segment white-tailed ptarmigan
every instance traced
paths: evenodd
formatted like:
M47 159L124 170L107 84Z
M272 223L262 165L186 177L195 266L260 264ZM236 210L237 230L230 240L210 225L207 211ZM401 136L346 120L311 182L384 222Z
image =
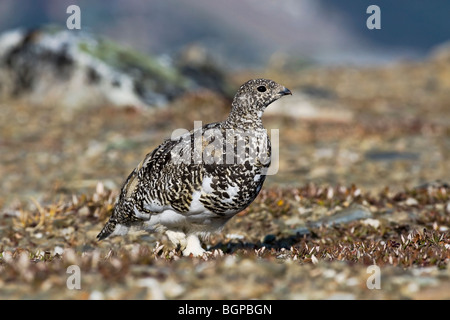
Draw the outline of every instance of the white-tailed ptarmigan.
M112 235L125 235L131 227L151 231L163 231L174 244L179 246L185 256L200 256L206 251L202 248L199 238L221 229L228 220L251 204L261 190L270 164L271 150L270 141L261 119L263 112L268 105L285 95L291 95L290 90L274 81L263 79L253 79L242 85L233 99L231 111L226 121L208 124L177 137L166 140L148 155L127 178L122 188L111 217L97 237L100 240Z

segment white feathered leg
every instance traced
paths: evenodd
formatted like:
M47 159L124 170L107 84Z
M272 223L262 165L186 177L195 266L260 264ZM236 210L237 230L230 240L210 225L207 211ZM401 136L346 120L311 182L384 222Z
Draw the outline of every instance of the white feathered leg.
M176 246L180 245L180 249L183 250L186 248L187 244L187 240L185 232L168 230L165 232L170 241Z
M186 256L190 256L191 253L194 256L202 256L206 252L201 246L200 240L199 240L198 236L193 234L189 234L186 239L186 247L183 251L183 255Z

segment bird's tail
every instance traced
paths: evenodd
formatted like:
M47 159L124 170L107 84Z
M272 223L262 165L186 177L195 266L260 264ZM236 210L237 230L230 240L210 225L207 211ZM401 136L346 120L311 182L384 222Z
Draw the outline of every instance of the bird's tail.
M101 231L97 236L97 238L99 241L104 239L111 235L115 229L116 227L116 222L114 219L110 219L106 224Z

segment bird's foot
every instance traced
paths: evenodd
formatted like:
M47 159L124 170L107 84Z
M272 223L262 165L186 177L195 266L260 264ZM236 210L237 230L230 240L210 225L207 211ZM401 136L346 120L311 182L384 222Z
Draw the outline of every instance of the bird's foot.
M189 256L192 254L193 257L201 257L205 254L211 253L209 252L204 250L201 246L200 240L199 240L198 236L191 234L186 237L186 246L183 251L183 256Z
M180 245L178 246L182 249L184 249L185 248L187 244L187 240L185 232L168 230L165 232L169 240L176 246Z

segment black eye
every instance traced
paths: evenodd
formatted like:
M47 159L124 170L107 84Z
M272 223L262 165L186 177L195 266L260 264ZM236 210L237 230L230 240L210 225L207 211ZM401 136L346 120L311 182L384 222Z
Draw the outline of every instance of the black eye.
M257 91L261 92L265 92L267 90L265 86L259 86L258 88L257 86Z

